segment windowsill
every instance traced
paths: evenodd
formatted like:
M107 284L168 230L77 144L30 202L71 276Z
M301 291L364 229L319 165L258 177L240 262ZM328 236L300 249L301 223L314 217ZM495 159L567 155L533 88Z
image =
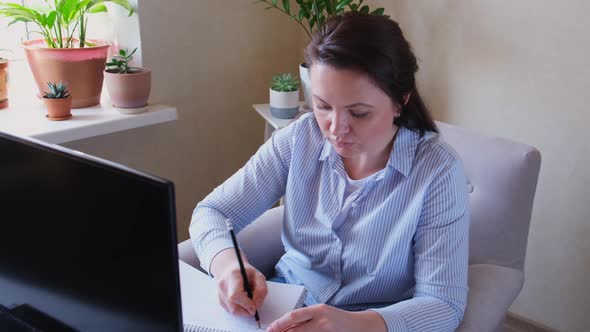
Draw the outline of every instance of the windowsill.
M147 104L147 111L139 114L129 115L120 113L116 108L112 107L104 87L100 105L92 107L72 110L72 118L65 121L50 121L45 118L46 110L41 100L36 97L36 87L26 61L13 61L9 66L10 83L9 88L9 107L4 109L0 110L0 131L19 136L32 137L50 143L57 144L121 131L176 120L178 116L176 108L171 106L156 104Z

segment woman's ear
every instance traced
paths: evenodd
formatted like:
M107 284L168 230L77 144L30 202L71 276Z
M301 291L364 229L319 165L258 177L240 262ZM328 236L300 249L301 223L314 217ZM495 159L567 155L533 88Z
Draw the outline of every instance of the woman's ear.
M405 94L403 98L404 98L404 106L406 106L408 102L411 95L411 93L409 92L406 94Z

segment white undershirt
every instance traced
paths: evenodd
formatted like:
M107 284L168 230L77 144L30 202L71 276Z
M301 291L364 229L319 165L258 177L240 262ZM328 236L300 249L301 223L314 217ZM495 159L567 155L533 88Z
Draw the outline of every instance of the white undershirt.
M372 178L372 175L358 180L353 180L346 174L346 186L344 191L343 204L342 209L333 222L332 226L335 231L337 231L343 223L348 215L350 208L360 192L360 188L370 179Z
M348 175L347 173L346 175L346 185L344 193L344 202L346 202L342 205L348 205L348 200L353 199L355 198L358 193L358 191L364 184L366 182L373 176L371 175L370 175L364 178L356 180L351 179Z

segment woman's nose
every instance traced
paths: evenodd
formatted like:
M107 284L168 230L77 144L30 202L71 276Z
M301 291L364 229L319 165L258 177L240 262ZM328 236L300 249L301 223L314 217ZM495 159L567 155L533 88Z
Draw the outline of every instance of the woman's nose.
M330 133L335 136L340 137L349 132L350 128L349 129L348 119L346 115L344 114L339 114L339 112L333 110L332 115L330 127Z

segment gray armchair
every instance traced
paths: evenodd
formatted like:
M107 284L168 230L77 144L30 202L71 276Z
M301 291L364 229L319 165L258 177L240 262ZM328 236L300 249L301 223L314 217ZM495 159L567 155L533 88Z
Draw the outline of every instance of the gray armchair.
M443 137L462 157L468 179L466 186L469 193L471 210L469 270L468 274L469 292L464 320L457 331L466 332L501 331L503 321L508 309L522 288L524 281L524 265L529 227L534 197L540 166L540 152L533 147L504 139L483 136L459 127L443 123L437 123ZM268 211L257 220L238 234L240 244L253 265L269 277L273 272L274 266L283 253L283 248L280 237L282 226L282 206ZM187 263L199 268L199 262L191 242L187 240L179 244L179 258Z

